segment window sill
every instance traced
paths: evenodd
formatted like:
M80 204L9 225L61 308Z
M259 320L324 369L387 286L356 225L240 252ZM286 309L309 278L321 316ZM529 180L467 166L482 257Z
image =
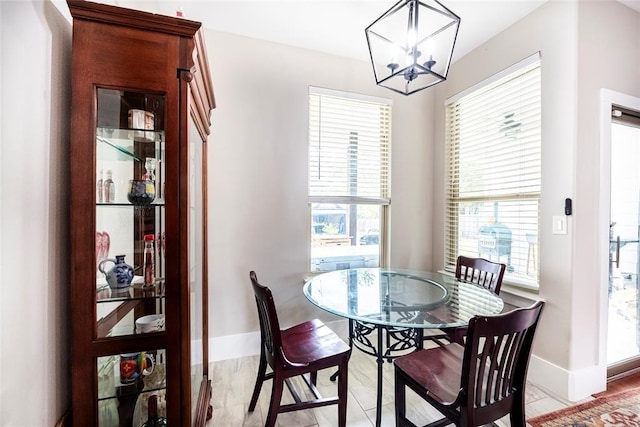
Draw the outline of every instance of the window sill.
M502 284L500 295L506 303L513 305L517 307L525 307L531 305L540 299L538 294L536 291L524 289L522 288L507 284Z

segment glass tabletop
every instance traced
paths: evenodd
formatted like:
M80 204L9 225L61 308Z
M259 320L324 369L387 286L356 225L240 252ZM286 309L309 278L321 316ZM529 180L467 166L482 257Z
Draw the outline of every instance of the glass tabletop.
M477 285L459 282L452 276L440 273L380 268L356 268L336 271L320 274L306 281L303 290L306 297L310 302L327 311L342 317L380 325L429 329L465 326L474 315L492 315L500 313L503 308L503 301L498 295Z

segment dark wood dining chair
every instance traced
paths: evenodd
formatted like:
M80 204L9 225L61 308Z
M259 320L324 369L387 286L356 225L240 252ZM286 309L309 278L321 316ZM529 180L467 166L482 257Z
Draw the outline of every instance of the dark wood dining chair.
M336 404L338 405L338 426L342 427L346 426L348 363L351 353L351 348L327 326L317 319L307 321L281 331L272 292L269 288L259 283L255 271L250 271L250 277L255 296L258 311L261 335L261 348L259 366L254 389L249 406L249 413L254 411L264 381L272 379L271 398L265 424L266 427L274 427L278 413L288 412ZM323 398L316 387L317 373L320 369L337 367L340 373L337 388L337 397ZM302 401L295 386L290 379L300 375L315 398ZM284 384L286 383L295 403L281 405ZM271 372L266 372L267 364L271 367Z
M395 384L395 409L396 427L417 426L406 418L406 386L444 415L442 419L426 425L430 427L442 426L453 423L457 426L477 426L491 424L509 413L512 427L522 427L526 426L525 413L525 390L527 371L535 332L544 303L539 301L529 307L516 309L510 312L493 316L476 316L470 320L467 338L464 346L454 343L418 351L394 360Z
M463 256L458 256L456 263L456 267L455 276L457 280L478 285L490 290L495 293L499 294L506 268L505 264L493 262L483 258L474 258Z
M463 256L457 256L455 275L456 279L463 282L470 283L483 287L497 294L499 294L506 268L506 264L493 262L483 258L475 258ZM467 326L443 329L449 341L462 344L467 331Z

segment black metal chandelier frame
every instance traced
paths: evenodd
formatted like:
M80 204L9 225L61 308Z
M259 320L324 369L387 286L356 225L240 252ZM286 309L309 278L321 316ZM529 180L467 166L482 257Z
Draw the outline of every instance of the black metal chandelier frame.
M370 56L377 84L401 94L408 95L427 88L442 81L446 80L461 19L437 0L400 0L365 29Z

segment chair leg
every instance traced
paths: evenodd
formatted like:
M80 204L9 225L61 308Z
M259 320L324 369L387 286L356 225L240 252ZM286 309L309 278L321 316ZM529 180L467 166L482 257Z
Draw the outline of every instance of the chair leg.
M341 363L339 369L340 374L338 381L338 427L346 427L347 411L348 382L348 363Z
M514 400L512 409L510 413L510 422L512 427L526 427L525 412L525 396L524 392L519 392L517 396L514 396Z
M349 332L348 333L348 344L351 349L353 348L353 333L354 321L353 319L349 319L349 324L348 328ZM338 369L330 376L330 380L333 382L337 379L340 373L339 369Z
M255 408L261 389L263 383L265 378L267 363L264 351L264 347L262 346L260 357L259 365L255 384L254 389L250 403L248 411L253 412Z
M395 413L396 427L401 427L405 425L406 413L406 391L404 383L401 379L397 369L395 369L394 382L394 387Z
M284 379L280 376L274 375L273 380L272 388L271 399L267 416L265 424L265 427L274 427L278 413L280 405L283 392L284 384Z

